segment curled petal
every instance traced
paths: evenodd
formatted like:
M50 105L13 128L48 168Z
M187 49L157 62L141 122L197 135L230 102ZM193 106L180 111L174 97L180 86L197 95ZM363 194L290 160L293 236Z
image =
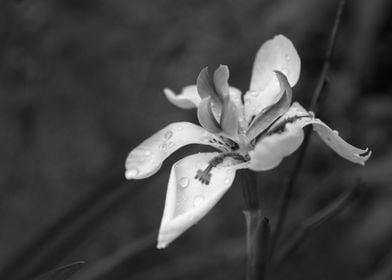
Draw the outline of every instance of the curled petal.
M174 105L183 109L186 109L197 108L201 100L201 99L197 91L197 89L196 85L191 85L183 88L180 94L176 95L173 91L167 88L164 89L164 93L168 100Z
M301 125L304 126L311 124L313 125L313 128L318 134L324 142L338 154L342 157L354 163L364 165L366 161L370 158L372 152L367 149L361 149L351 145L345 141L339 136L337 131L334 131L323 122L318 119L306 119L302 121Z
M211 97L206 97L208 98L203 98L199 105L197 113L198 119L200 124L208 131L215 134L222 132L222 130L214 115L212 110Z
M229 96L225 97L225 98L222 110L221 119L220 123L223 131L225 133L229 136L236 136L238 133L239 121L238 123L239 115L238 109L236 106Z
M179 122L177 123L173 123L159 131L143 142L129 153L125 163L126 170L125 175L127 179L142 179L151 176L159 170L164 160L175 151L184 146L190 144L201 144L210 145L219 149L225 149L214 140L214 136L201 127L191 123L185 122Z
M201 71L197 79L197 89L199 94L201 98L204 98L211 97L211 100L219 106L222 103L219 95L215 92L214 82L211 77L208 70L208 67L204 67Z
M253 69L249 92L246 93L244 97L245 103L245 116L248 121L261 110L277 102L280 97L279 94L280 89L276 75L274 75L273 71L279 71L286 75L289 83L293 87L298 80L300 72L300 59L296 50L291 41L282 35L277 35L272 39L265 42L258 51L254 64Z
M337 153L344 158L352 162L364 165L364 163L368 160L372 153L367 149L360 149L351 145L345 141L339 136L337 131L335 131L328 127L325 123L318 119L314 117L313 113L305 110L301 105L297 103L293 103L285 115L284 115L269 129L268 133L274 134L273 133L280 130L286 123L291 123L298 126L302 128L308 125L313 125L313 129L317 132L324 142L329 146Z
M247 132L247 136L251 139L255 138L261 133L267 129L271 124L281 116L287 112L290 106L292 97L292 90L288 82L286 77L280 71L275 71L280 85L280 98L278 102L274 104L263 109L254 119L250 125Z
M258 171L268 170L273 168L277 166L281 162L283 158L289 155L299 148L302 142L304 137L303 131L301 127L295 124L287 123L284 128L283 132L277 133L272 134L261 139L256 144L255 149L249 152L250 160L249 168L253 170Z
M185 231L204 217L226 192L232 184L234 179L236 170L245 166L243 165L232 165L233 163L229 162L219 165L211 170L211 178L208 185L203 184L198 180L194 178L198 170L205 169L208 165L209 161L220 153L200 153L184 158L173 165L171 172L167 191L164 211L159 232L158 243L158 248L164 248Z
M213 78L216 91L218 93L222 100L227 96L229 95L229 86L228 82L229 76L229 68L225 65L221 65L215 70Z
M244 117L244 109L241 98L242 94L240 90L234 87L229 87L229 95L231 100L237 108L238 114L239 112L238 121L240 122L241 126L242 127L246 128L247 124ZM222 111L222 104L219 104L215 103L211 98L211 108L216 121L220 122Z

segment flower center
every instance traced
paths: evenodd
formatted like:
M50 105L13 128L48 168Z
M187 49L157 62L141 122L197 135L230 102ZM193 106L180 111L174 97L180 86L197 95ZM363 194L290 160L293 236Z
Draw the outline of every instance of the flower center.
M216 167L220 164L227 158L231 158L237 161L245 162L250 160L250 159L248 155L243 155L239 153L235 152L224 152L215 157L210 160L207 167L203 170L199 169L196 174L194 179L198 179L202 184L204 184L208 185L210 183L212 174L211 175L211 170Z

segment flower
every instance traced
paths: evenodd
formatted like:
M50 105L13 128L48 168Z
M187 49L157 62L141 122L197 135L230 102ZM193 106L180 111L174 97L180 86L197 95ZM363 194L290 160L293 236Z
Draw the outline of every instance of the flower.
M125 175L127 179L141 179L151 176L159 170L164 160L175 151L188 144L204 144L214 147L219 152L201 153L188 156L180 160L173 165L169 179L165 205L158 238L158 248L163 248L206 215L232 185L237 170L247 168L256 171L269 170L279 165L283 158L294 152L300 145L304 138L303 126L311 125L328 146L345 159L363 165L371 154L368 149L362 150L347 143L335 132L296 102L291 105L292 87L296 84L300 73L300 59L291 41L280 34L263 44L257 53L253 68L249 91L245 93L242 100L241 91L228 85L229 71L227 66L220 65L211 76L206 68L200 71L196 85L186 86L178 96L169 89L164 89L164 93L170 102L179 107L187 109L196 108L200 126L187 122L172 123L143 142L128 154Z

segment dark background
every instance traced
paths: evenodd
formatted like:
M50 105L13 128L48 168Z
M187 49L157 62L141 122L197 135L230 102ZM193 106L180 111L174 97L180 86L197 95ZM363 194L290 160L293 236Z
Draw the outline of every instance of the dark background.
M73 0L69 1L36 0L14 1L2 0L0 6L0 269L1 279L28 279L51 268L77 260L87 260L89 269L109 267L104 279L243 279L245 261L243 203L238 180L217 206L200 222L163 251L154 248L163 208L170 165L185 155L200 151L199 147L184 148L166 161L159 173L143 181L127 181L123 178L124 162L128 152L144 139L173 121L197 121L195 111L180 110L165 100L162 89L167 86L178 92L182 87L193 83L202 67L228 64L231 71L230 83L244 91L248 88L254 56L260 45L275 34L284 34L292 40L302 60L301 78L294 89L294 99L308 106L319 75L338 3L330 0L174 1ZM365 167L354 165L339 157L314 135L311 141L293 198L282 240L290 239L299 223L327 205L348 188L356 186L361 177L359 197L348 204L344 211L312 232L288 259L270 269L271 279L356 279L382 280L392 278L392 151L391 147L392 101L391 97L392 21L390 0L349 0L344 13L333 59L328 91L320 117L352 144L371 149L374 153ZM264 213L274 225L283 188L295 160L295 154L274 170L258 174Z

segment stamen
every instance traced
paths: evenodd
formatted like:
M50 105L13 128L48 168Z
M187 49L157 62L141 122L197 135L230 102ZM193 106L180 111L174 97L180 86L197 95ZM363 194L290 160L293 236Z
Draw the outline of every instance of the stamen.
M225 158L230 157L236 160L239 160L245 162L249 160L249 158L238 153L233 152L230 152L226 153L222 153L219 155L210 160L208 166L203 170L198 169L197 173L194 178L199 180L202 184L206 184L207 186L210 182L211 178L211 170L223 162Z

